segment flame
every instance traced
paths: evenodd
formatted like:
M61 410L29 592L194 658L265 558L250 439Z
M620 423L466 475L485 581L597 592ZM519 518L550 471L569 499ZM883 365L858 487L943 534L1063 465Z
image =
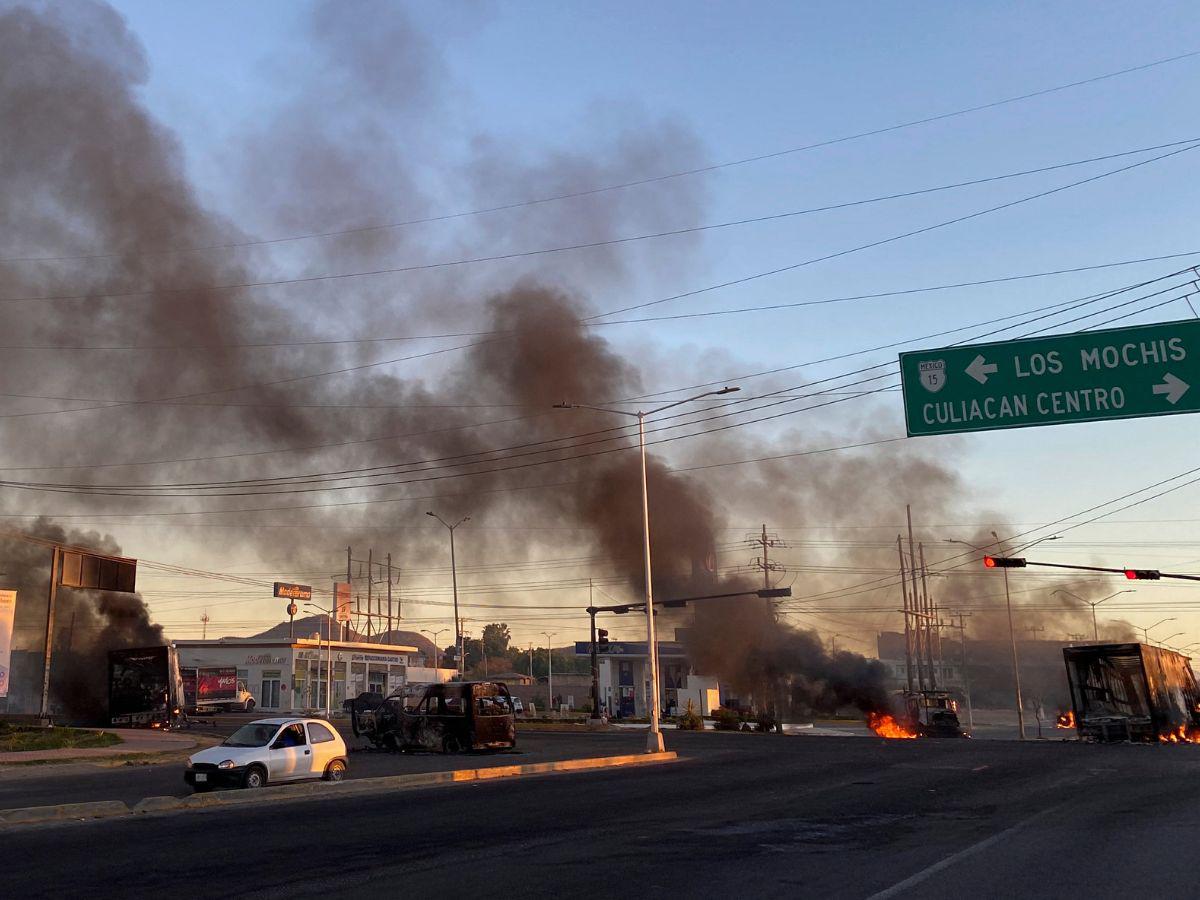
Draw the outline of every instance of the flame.
M867 714L867 723L873 732L882 737L896 739L914 739L918 737L916 732L887 713L871 712Z
M1056 721L1056 728L1066 729L1075 728L1076 726L1075 716L1073 710L1068 710L1059 714Z
M1159 742L1166 743L1200 743L1200 729L1194 728L1189 729L1186 725L1180 725L1175 729L1165 732L1159 734L1158 738Z

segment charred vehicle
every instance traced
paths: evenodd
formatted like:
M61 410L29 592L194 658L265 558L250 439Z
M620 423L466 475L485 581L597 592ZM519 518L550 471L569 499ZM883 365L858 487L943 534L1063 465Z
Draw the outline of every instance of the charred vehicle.
M183 685L175 647L168 645L113 650L108 652L109 725L127 727L170 728L185 723Z
M961 726L957 713L957 704L949 692L927 690L925 691L907 691L902 693L905 721L915 734L926 737L946 737L955 738L967 736Z
M449 753L465 751L514 748L516 743L514 706L506 685L493 682L465 682L429 685L417 698L399 691L376 703L376 695L364 694L354 700L350 711L354 735L367 737L377 746L396 750L421 749Z
M1082 645L1063 649L1072 706L1071 714L1079 737L1101 741L1195 741L1200 739L1200 694L1188 657L1172 651L1139 643Z

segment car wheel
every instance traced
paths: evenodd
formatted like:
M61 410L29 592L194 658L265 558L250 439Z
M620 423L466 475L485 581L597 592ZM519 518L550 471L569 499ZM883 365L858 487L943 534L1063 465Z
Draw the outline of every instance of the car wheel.
M462 752L462 745L458 738L452 736L448 736L443 739L442 750L443 754L455 754Z
M246 712L252 712L256 705L255 701L252 699L248 699L250 700L245 701L244 708Z
M340 760L333 760L327 767L324 774L324 780L331 782L341 782L346 774L346 764Z
M247 771L244 777L243 786L248 789L256 789L265 786L267 779L266 771L260 766L255 765L250 767Z

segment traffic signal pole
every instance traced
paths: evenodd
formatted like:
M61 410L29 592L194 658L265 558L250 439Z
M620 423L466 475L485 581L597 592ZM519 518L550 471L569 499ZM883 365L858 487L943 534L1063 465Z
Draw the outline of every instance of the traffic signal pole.
M596 618L598 610L590 605L587 610L590 618L591 663L592 691L592 699L593 707L591 719L595 724L602 721L600 710L600 704L598 656Z
M1026 739L1023 711L1022 693L1020 682L1018 655L1007 570L1007 566L1003 567L1007 613L1010 632L1010 639L1012 656L1015 697L1019 734L1021 741Z

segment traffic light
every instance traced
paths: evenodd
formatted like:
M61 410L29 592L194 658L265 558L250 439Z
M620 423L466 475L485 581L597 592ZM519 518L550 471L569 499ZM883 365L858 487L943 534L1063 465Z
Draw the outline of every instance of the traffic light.
M1159 570L1145 569L1125 569L1125 577L1130 580L1161 580L1161 574Z
M986 556L983 559L985 567L992 568L1026 567L1027 563L1025 558L1013 558Z
M601 628L597 630L597 646L598 652L608 652L610 647L609 636L609 630Z

